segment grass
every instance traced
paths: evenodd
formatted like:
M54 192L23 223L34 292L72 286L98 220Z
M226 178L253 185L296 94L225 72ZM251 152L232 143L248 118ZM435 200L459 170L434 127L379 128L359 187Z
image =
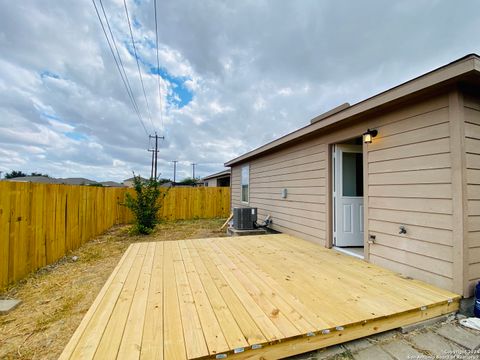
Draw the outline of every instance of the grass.
M0 316L0 359L57 359L101 288L125 251L131 243L139 241L165 241L192 238L219 237L225 235L224 231L218 231L225 219L213 219L211 220L199 220L168 222L158 225L154 232L147 236L129 236L129 226L115 227L106 233L85 244L80 248L70 253L56 263L45 267L15 284L0 294L0 298L14 298L22 300L22 304L9 314Z

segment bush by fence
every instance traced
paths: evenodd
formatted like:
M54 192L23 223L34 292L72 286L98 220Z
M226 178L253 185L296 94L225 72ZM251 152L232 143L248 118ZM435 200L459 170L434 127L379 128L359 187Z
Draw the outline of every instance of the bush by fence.
M29 273L41 267L54 262L63 256L69 251L77 248L87 241L100 234L116 224L129 223L132 218L130 211L119 203L124 200L125 192L131 190L123 188L110 188L10 182L0 182L0 288L20 279ZM164 199L164 205L160 212L161 217L168 220L223 217L227 217L230 210L230 192L228 188L172 188Z

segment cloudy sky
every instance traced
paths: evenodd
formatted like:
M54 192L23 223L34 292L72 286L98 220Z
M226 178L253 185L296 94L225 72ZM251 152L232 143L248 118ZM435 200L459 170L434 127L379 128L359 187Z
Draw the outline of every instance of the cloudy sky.
M135 112L112 56L91 0L0 0L0 171L20 170L46 173L56 177L86 177L101 180L121 180L131 176L132 171L149 176L150 159L148 134L164 135L159 154L159 169L162 177L173 177L172 160L178 160L178 179L191 175L191 162L198 163L196 174L200 176L222 170L224 162L308 123L311 118L344 102L354 103L472 52L480 53L480 19L478 15L478 0L446 1L422 0L390 2L386 1L290 0L157 0L160 69L156 61L154 7L153 0L127 0L148 106L144 98L124 8L123 0L103 0L103 4L143 125ZM95 0L104 22L104 17L99 0ZM161 87L161 98L158 92L158 79Z

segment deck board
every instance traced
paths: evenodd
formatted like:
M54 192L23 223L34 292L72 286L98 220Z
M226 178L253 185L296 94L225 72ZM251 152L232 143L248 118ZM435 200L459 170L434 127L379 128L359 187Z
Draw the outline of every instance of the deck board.
M458 310L460 296L418 281L404 278L387 270L360 260L287 235L276 235L139 243L131 245L107 281L61 355L61 359L208 359L222 353L233 359L274 359L328 346Z

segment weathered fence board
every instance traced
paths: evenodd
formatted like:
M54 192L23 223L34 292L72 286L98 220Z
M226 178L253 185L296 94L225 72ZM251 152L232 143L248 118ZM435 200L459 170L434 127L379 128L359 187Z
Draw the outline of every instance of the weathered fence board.
M68 252L77 248L87 241L109 229L113 225L131 222L132 218L130 211L121 204L127 191L133 192L132 189L26 183L1 181L0 186L0 289L18 280L27 274L59 259ZM161 218L168 220L227 217L230 211L230 188L173 188L167 191L160 214Z

